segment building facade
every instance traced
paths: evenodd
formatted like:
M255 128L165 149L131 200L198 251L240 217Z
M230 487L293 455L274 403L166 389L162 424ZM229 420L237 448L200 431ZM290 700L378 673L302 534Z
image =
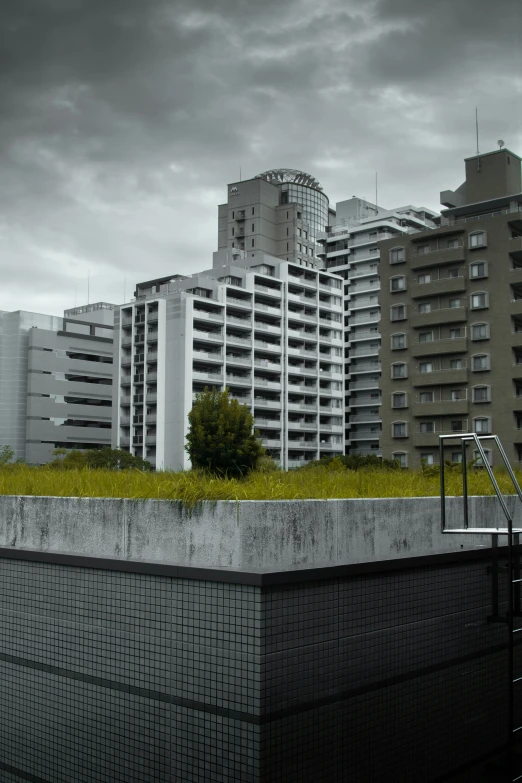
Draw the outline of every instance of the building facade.
M522 462L522 440L519 436L522 419L522 205L521 158L504 148L495 152L466 159L466 182L456 191L441 192L441 202L449 208L442 213L440 228L383 242L381 253L382 411L383 429L381 442L383 457L396 457L405 466L418 467L423 460L430 464L438 461L438 434L471 432L499 435L511 461ZM459 440L448 442L445 458L460 461ZM495 456L489 449L488 458L494 462Z
M190 411L196 394L207 388L229 389L232 396L251 409L265 449L285 468L296 467L310 460L344 453L343 398L342 281L335 275L311 267L286 262L257 250L253 253L233 249L214 254L214 268L188 277L177 276L138 284L135 301L121 308L115 321L117 375L115 391L113 444L150 460L157 469L179 469L190 466L185 446Z
M113 355L112 326L115 306L103 302L66 311L63 318L20 311L0 313L0 445L9 445L14 451L15 459L22 459L31 464L42 464L49 461L55 448L89 448L111 445L111 422Z
M381 344L379 326L381 316L380 299L380 244L382 240L435 227L436 214L425 208L407 206L389 210L355 197L336 204L335 225L317 236L322 248L318 251L325 269L342 277L344 281L345 389L346 450L348 454L381 456L380 442L381 426L380 408L381 400L380 378L381 368L379 353Z
M319 248L316 241L318 233L323 231L333 218L328 198L317 180L304 172L287 169L278 169L265 172L249 180L228 184L228 202L218 207L218 250L237 249L245 251L249 256L256 251L264 252L280 259L313 267L316 263L316 255Z

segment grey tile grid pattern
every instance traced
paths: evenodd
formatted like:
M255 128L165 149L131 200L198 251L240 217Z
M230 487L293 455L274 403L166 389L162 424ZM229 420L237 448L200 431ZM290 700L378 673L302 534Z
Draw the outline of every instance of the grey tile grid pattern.
M45 783L108 781L214 782L239 780L248 783L367 781L431 781L501 744L505 735L505 628L487 622L491 587L484 560L272 587L258 587L13 560L1 558L0 573L0 782L27 779Z

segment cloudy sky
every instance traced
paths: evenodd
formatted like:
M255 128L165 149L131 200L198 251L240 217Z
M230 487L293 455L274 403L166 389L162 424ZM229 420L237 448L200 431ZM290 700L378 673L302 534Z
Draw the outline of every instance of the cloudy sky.
M217 239L217 204L226 200L226 183L253 176L273 167L300 168L318 177L332 202L355 195L373 199L375 171L379 173L379 202L386 207L412 203L438 209L438 191L459 186L463 178L463 157L475 153L475 105L479 110L481 151L492 150L501 137L512 150L522 155L522 1L513 0L218 0L1 0L0 11L0 310L22 309L61 315L64 308L87 302L87 278L90 273L90 299L121 303L139 280L176 272L193 272L210 266Z

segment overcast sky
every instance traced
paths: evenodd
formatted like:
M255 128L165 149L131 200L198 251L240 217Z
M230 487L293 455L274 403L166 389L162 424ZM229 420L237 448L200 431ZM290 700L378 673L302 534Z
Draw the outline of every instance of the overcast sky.
M0 0L0 310L22 309L61 315L64 308L87 302L87 279L90 269L90 301L123 302L125 282L128 301L136 281L171 273L190 273L209 267L217 242L217 204L226 201L226 183L253 176L269 168L288 167L308 171L320 181L332 203L355 194L373 201L376 170L379 176L379 202L386 208L411 203L437 209L439 190L457 187L463 179L463 157L475 154L475 105L479 110L481 151L490 151L501 137L512 151L522 154L522 0L242 0Z

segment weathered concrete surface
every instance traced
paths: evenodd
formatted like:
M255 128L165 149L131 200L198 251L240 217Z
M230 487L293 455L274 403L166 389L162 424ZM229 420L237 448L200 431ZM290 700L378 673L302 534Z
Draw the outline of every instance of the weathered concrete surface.
M472 549L492 545L490 536L442 535L440 531L440 502L438 498L423 498L221 502L204 504L190 513L177 502L153 500L0 496L0 546L51 552L221 568L276 570L377 561ZM506 526L497 500L492 497L470 497L470 526ZM462 527L462 498L447 498L448 526ZM522 526L522 506L515 497L508 497L508 503L518 526Z

